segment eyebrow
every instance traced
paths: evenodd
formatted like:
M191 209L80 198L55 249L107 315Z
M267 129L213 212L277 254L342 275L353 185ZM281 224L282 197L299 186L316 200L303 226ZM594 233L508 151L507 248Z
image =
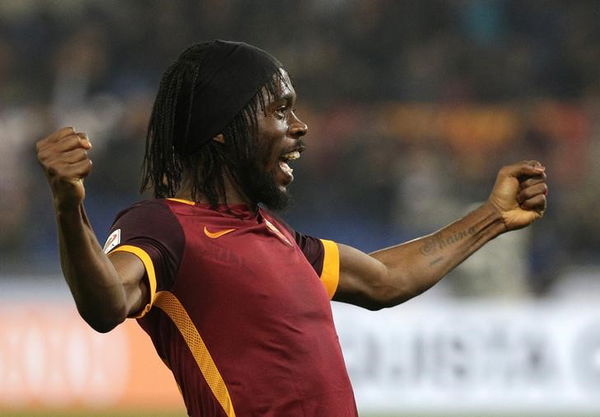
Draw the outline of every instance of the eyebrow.
M296 95L290 90L286 90L288 91L284 94L277 97L275 101L280 101L293 102L296 97Z

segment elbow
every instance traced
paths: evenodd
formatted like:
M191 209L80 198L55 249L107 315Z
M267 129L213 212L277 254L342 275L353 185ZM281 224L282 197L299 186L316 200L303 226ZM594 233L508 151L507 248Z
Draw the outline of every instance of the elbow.
M112 330L119 324L122 322L120 321L92 321L86 320L84 319L89 326L97 332L102 333L107 333Z
M363 305L363 307L371 311L377 311L399 305L418 295L405 286L399 286L383 285L374 288L368 299Z
M406 301L402 299L388 298L379 298L377 299L371 299L363 303L362 307L370 311L378 311L387 308L393 307L398 305Z
M90 311L85 311L80 309L79 311L80 315L83 319L91 328L100 333L106 333L112 330L126 319L126 313L124 309L116 309L108 312Z
M370 311L378 311L384 308L390 307L391 306L385 304L378 301L369 300L368 302L364 303L363 303L362 307Z
M378 294L374 292L369 293L371 294L363 294L362 296L352 299L344 300L346 301L366 309L370 311L378 311L387 308L392 307L400 303L389 297L387 293Z

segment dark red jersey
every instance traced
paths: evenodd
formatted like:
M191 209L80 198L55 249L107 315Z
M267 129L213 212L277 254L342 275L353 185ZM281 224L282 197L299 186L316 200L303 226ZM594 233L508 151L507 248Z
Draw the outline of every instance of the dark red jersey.
M334 326L329 301L335 291L339 276L339 255L336 243L302 235L290 229L264 210L253 212L244 206L223 207L216 210L184 200L169 199L147 201L136 204L118 215L105 248L107 252L125 251L136 255L145 264L151 299L138 317L139 323L150 336L159 355L173 372L191 416L333 417L357 416L354 398Z

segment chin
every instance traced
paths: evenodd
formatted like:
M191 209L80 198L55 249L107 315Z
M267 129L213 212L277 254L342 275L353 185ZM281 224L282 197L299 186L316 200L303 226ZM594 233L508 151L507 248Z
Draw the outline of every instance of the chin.
M254 169L240 176L242 180L242 189L244 193L252 202L259 203L269 209L278 211L287 208L291 200L287 187L292 181L286 181L280 176L278 172L271 172L258 170Z

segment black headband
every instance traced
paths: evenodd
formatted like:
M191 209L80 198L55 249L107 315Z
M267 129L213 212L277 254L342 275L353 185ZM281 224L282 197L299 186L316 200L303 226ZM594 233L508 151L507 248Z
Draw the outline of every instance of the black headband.
M190 88L189 96L183 91L183 99L177 102L177 113L192 114L180 138L175 138L174 145L180 151L195 152L215 136L219 134L249 102L264 85L271 81L273 76L282 66L276 59L262 49L240 42L216 40L192 46L180 55L175 65L184 64L186 73L182 88Z

